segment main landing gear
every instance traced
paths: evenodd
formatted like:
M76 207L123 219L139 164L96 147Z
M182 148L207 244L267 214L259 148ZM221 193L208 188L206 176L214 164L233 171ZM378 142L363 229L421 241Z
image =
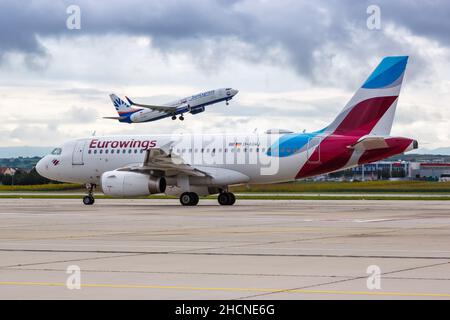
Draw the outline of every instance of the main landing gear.
M86 205L93 205L95 201L93 194L93 190L95 189L96 185L94 184L86 184L86 189L88 190L88 194L87 195L83 197L83 203Z
M197 205L199 201L199 197L196 193L192 192L184 192L180 197L180 203L184 206L193 206Z
M230 192L221 192L218 196L218 201L220 205L232 205L235 203L236 199L234 194Z
M184 120L184 116L182 115L180 115L179 118L179 120L183 121ZM174 115L170 118L173 120L176 120L177 119L176 115Z
M180 203L184 206L193 206L197 205L199 201L199 197L196 193L192 192L184 192L180 197ZM220 192L218 196L218 201L220 205L231 205L235 204L236 200L235 196L233 193L229 192Z

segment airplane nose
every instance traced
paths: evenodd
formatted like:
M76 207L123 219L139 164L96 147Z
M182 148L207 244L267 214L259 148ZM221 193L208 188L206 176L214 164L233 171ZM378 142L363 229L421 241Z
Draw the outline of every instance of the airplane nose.
M46 174L46 162L45 158L41 158L43 159L39 160L35 167L36 170L38 174L42 176L42 177L46 177L45 172Z

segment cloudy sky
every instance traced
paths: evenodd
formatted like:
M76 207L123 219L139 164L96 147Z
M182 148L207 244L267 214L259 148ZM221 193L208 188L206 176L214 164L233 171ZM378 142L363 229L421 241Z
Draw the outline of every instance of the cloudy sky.
M0 108L2 119L0 130L0 146L55 146L67 139L89 135L95 130L97 134L170 133L176 131L193 132L247 132L272 128L284 128L296 131L320 129L331 121L384 55L410 55L392 134L417 138L424 148L450 147L450 1L326 1L210 0L206 1L138 0L70 1L54 0L18 1L0 0ZM194 116L188 115L184 122L167 119L156 122L128 125L101 118L116 114L107 94L127 95L143 102L161 103L218 87L234 87L241 91L229 105L221 104L209 107L208 112ZM78 5L81 12L81 29L67 29L67 8L73 4ZM367 7L372 4L378 5L381 13L380 29L369 29Z

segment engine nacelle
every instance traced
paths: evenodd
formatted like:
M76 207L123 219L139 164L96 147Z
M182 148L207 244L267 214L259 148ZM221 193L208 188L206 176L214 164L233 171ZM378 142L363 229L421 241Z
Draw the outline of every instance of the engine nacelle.
M164 177L156 177L144 174L124 171L107 171L101 177L101 186L104 194L111 196L145 196L158 193L164 193L166 188L166 181Z
M193 114L197 114L205 111L205 107L199 107L191 109L190 113Z

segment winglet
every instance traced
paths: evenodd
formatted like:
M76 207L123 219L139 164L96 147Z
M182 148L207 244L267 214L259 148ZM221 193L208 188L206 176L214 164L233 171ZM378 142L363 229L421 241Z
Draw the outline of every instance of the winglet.
M125 97L129 103L131 105L135 105L131 100L131 99L126 96Z

